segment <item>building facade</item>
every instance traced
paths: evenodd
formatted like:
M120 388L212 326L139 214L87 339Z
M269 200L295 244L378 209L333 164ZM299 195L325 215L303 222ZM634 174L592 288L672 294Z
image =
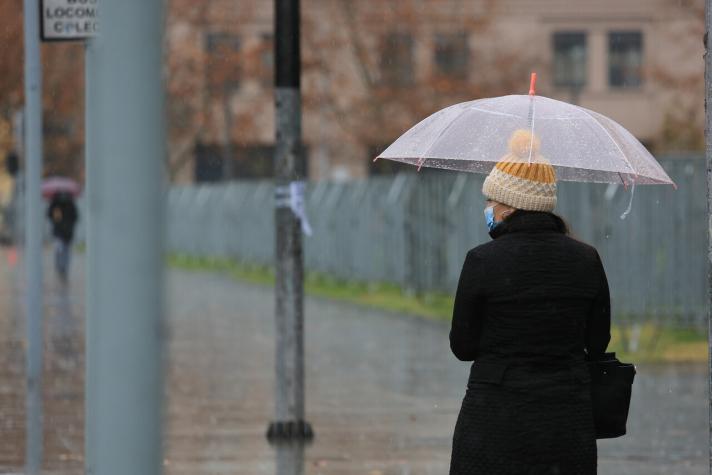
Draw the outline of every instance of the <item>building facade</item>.
M704 65L703 60L704 4L699 0L640 0L592 2L573 0L302 0L302 50L303 138L309 178L343 180L396 171L395 163L370 160L411 125L433 112L453 103L485 97L528 92L529 71L538 71L540 94L581 105L614 118L656 152L697 150L703 146ZM170 0L167 34L168 107L170 130L170 167L173 180L181 182L260 178L271 176L274 137L272 0Z

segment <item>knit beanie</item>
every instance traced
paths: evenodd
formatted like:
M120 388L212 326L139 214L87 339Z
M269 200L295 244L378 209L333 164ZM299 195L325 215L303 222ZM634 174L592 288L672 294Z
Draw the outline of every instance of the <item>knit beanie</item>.
M521 129L514 132L509 141L509 152L498 162L484 181L482 192L487 199L501 203L520 210L541 211L553 211L556 205L557 197L556 174L552 165L543 157L539 154L540 140L529 131Z

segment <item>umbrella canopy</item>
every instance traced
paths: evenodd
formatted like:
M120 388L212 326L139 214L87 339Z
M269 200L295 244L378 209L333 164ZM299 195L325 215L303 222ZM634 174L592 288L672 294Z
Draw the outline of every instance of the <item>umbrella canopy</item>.
M519 129L529 130L541 156L556 168L557 180L628 184L674 184L656 160L632 134L613 120L590 110L546 97L531 95L511 95L461 103L443 109L426 118L406 132L377 157L421 166L471 172L487 173L508 151L510 137Z
M66 177L62 177L54 176L56 177L51 177L44 180L41 186L42 194L44 198L49 199L54 195L62 192L70 194L76 197L80 194L81 188L77 182L72 179Z

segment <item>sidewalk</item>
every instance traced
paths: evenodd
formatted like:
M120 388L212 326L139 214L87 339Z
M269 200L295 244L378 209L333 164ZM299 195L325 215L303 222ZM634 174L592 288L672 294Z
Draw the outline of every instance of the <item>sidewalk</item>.
M168 335L165 473L172 475L228 474L235 475L289 474L382 475L441 475L447 473L452 432L470 368L449 355L446 326L411 317L380 313L356 307L309 298L306 304L307 419L313 424L317 439L303 451L289 447L276 450L268 445L264 435L273 412L274 351L272 290L240 284L221 275L170 271L168 278ZM705 366L641 367L635 385L628 437L599 442L600 475L701 475L706 473L707 407ZM48 271L46 294L45 422L46 468L52 475L83 474L83 321L82 264L80 257L74 264L72 285L64 292ZM24 449L24 394L22 332L15 271L9 269L5 257L0 253L0 357L3 363L0 381L0 474L20 471Z

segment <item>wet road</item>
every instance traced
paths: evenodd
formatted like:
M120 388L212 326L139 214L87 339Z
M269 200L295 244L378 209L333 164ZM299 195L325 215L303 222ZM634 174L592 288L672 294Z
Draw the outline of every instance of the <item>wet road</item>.
M166 474L266 474L403 475L447 474L451 436L469 369L449 354L446 326L406 316L382 313L321 300L306 300L307 417L316 431L316 441L304 450L296 447L271 448L263 437L272 414L274 373L273 296L269 289L239 284L225 277L206 273L170 272L167 289L169 330L166 417ZM599 443L599 473L605 475L701 475L706 473L707 408L705 366L639 367L629 423L629 436ZM83 357L81 272L75 272L71 286L64 288L48 275L45 380L47 471L53 474L82 474ZM2 336L0 394L0 473L18 472L24 450L22 344L16 276L0 258L0 331Z

